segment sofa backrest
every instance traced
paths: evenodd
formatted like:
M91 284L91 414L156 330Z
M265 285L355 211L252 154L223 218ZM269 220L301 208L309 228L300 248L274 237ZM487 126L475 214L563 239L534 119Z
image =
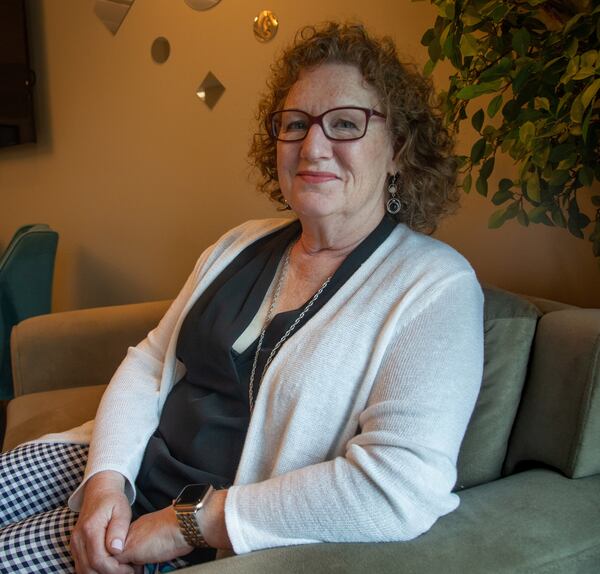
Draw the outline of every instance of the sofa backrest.
M532 345L540 313L534 305L519 296L492 287L485 287L484 328L485 335L484 368L482 387L459 454L456 489L459 490L496 479L501 476L511 434L526 378Z

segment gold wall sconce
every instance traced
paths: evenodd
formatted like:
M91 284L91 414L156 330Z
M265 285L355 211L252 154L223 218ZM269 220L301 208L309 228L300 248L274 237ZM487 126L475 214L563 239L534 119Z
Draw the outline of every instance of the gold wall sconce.
M271 10L262 10L254 19L254 24L253 28L255 37L262 42L267 42L273 39L277 32L279 25L277 18Z

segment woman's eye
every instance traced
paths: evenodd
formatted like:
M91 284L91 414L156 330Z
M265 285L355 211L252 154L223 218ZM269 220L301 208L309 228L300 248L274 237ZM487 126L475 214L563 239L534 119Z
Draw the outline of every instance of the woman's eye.
M293 131L305 131L306 129L306 122L303 120L297 120L295 121L291 121L286 123L285 126L285 130L286 132Z
M336 129L351 130L357 129L357 125L353 122L350 120L338 119L335 123L333 127Z

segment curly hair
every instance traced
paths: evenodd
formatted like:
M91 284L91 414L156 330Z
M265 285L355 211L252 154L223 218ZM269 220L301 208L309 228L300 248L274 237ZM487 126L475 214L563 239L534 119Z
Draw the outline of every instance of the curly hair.
M307 26L298 31L293 42L271 67L271 76L267 83L267 92L260 98L257 111L258 131L255 135L248 154L251 162L260 174L257 188L282 206L286 206L278 181L276 153L276 141L269 136L269 114L282 108L291 88L304 70L328 63L350 64L358 68L366 82L375 89L387 116L387 123L398 159L401 178L398 187L403 208L395 217L417 231L432 233L441 217L453 211L457 206L459 194L456 185L457 164L453 154L454 144L453 138L444 125L431 81L421 75L413 64L400 63L392 38L386 37L376 38L368 34L362 24L327 22L319 26Z

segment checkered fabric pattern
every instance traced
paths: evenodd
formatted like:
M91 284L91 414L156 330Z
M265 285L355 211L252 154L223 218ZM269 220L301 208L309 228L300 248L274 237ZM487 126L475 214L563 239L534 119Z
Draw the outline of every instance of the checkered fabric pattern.
M33 516L20 522L8 525L0 530L0 574L7 574L19 573L26 574L37 572L50 573L75 573L74 564L70 555L69 544L71 532L77 520L77 514L64 507Z
M82 479L88 452L87 446L57 443L30 443L0 455L0 574L62 573L67 574L75 572L69 548L71 532L77 521L77 515L66 507L67 499ZM184 559L177 559L160 565L148 565L148 572L168 572L189 565Z
M81 481L86 463L88 450L87 446L57 443L29 443L16 448L0 456L0 526L19 521L31 516L66 505L69 496Z

